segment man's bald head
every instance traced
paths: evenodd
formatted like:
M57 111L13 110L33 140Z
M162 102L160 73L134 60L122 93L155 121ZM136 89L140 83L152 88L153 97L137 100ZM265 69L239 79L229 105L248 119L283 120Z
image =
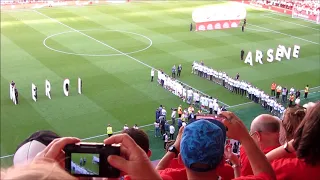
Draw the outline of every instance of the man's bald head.
M267 114L263 114L258 116L252 121L251 126L251 132L264 132L275 133L279 133L280 127L279 119L271 115Z

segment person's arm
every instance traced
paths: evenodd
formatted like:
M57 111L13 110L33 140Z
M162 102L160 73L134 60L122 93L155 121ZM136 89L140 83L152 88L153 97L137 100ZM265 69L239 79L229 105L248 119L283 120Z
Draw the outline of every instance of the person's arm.
M227 129L227 136L232 139L239 140L244 148L245 152L246 153L253 171L254 175L258 175L262 173L268 174L272 179L276 179L275 173L274 172L271 166L263 152L260 150L254 141L249 134L248 131L243 123L236 115L231 112L226 111L228 112L222 112L221 115L227 118L223 120L223 122Z
M240 172L241 168L240 164L239 159L235 154L231 152L231 148L230 146L226 146L225 148L225 152L224 153L226 158L229 159L232 164L233 164L232 167L234 171L234 177L236 178L240 176Z
M272 168L265 155L258 147L254 141L250 136L248 133L248 136L244 138L243 138L241 142L243 146L249 160L254 175L257 175L261 173L266 173L268 174L275 179L276 179L275 174Z
M235 165L232 165L232 167L234 171L234 178L240 177L240 173L241 167L240 165L233 164Z
M266 157L270 163L271 162L274 160L279 159L289 154L290 151L290 153L294 153L295 151L295 150L292 144L293 142L293 141L292 139L289 143L288 141L288 146L287 148L289 152L288 152L285 150L284 145L277 147L279 148L274 149L268 153L267 152Z
M170 164L172 159L174 159L176 155L175 154L175 153L168 151L160 161L157 165L156 168L156 170L163 170L167 168Z
M156 167L156 170L163 170L167 168L170 164L172 159L175 158L176 154L172 152L170 152L168 151L165 155L160 161ZM173 146L175 147L178 152L180 152L180 144L182 135L184 128L184 126L182 126L179 130L179 132L177 136L176 140Z

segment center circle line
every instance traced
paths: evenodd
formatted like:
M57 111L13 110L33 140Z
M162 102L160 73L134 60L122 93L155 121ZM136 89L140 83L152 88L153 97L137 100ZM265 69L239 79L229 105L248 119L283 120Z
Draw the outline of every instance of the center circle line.
M66 31L54 34L51 35L46 37L43 41L43 45L47 48L53 51L65 54L81 56L102 57L115 56L128 55L144 51L148 49L152 46L153 43L151 39L148 37L144 35L132 32L120 30L114 30L96 29L86 29L86 30L68 31ZM148 40L149 41L149 45L146 47L142 49L130 52L124 53L126 52L119 54L121 53L105 54L92 54L78 53L68 52L56 49L51 47L46 44L47 40L55 36L57 36L62 34L73 33L78 31L82 32L93 31L97 31L116 32L120 32L129 34L133 34L144 38Z

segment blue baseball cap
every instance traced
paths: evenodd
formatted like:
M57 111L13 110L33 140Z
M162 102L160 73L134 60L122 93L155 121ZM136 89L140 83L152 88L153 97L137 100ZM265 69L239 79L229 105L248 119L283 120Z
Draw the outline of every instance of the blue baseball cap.
M183 133L180 146L180 152L182 160L185 166L190 169L197 172L206 172L211 170L216 169L223 159L224 153L224 149L226 137L226 133L225 126L221 122L216 120L212 121L204 120L198 120L186 126Z

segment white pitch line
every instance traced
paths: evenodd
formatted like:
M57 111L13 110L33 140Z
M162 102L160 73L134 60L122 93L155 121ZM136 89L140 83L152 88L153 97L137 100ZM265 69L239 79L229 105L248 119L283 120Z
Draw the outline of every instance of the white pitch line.
M318 88L320 88L320 86L318 86L310 88L310 90Z
M284 20L277 18L271 17L267 15L261 15L261 16L272 19L288 23L303 27L310 29L311 29L315 30L320 31L320 29L315 28L308 26L292 22Z
M53 51L65 54L81 56L101 57L116 56L123 55L121 54L92 54L76 53L68 52L55 49L47 45L46 42L49 39L55 36L59 36L60 35L70 33L75 31L64 31L66 32L62 32L54 34L53 34L47 37L43 40L43 45L47 48ZM87 29L85 30L77 30L82 32L93 31L98 31L115 32L119 32L123 33L132 34L142 37L148 40L149 41L149 45L146 47L142 49L124 53L128 55L144 51L148 49L152 46L153 43L151 39L148 37L141 34L136 33L127 31L119 30L114 30L96 29Z
M258 27L263 29L268 30L272 32L280 34L291 37L297 39L308 42L314 44L320 45L320 43L311 41L309 40L298 37L288 34L284 33L274 30L267 28L262 27L257 25L249 24L252 26Z
M1 156L0 159L2 159L14 156L14 154L10 154L12 155Z
M109 45L88 35L82 32L67 25L59 21L44 14L36 10L33 11L56 22L74 31L95 41L115 51L122 55L127 57L145 66L150 68L151 69L157 69L153 67L131 56ZM209 96L201 91L192 87L191 88L207 96ZM231 107L229 105L220 101L220 103L227 106L227 107ZM190 86L180 81L179 82L188 86L189 88Z

